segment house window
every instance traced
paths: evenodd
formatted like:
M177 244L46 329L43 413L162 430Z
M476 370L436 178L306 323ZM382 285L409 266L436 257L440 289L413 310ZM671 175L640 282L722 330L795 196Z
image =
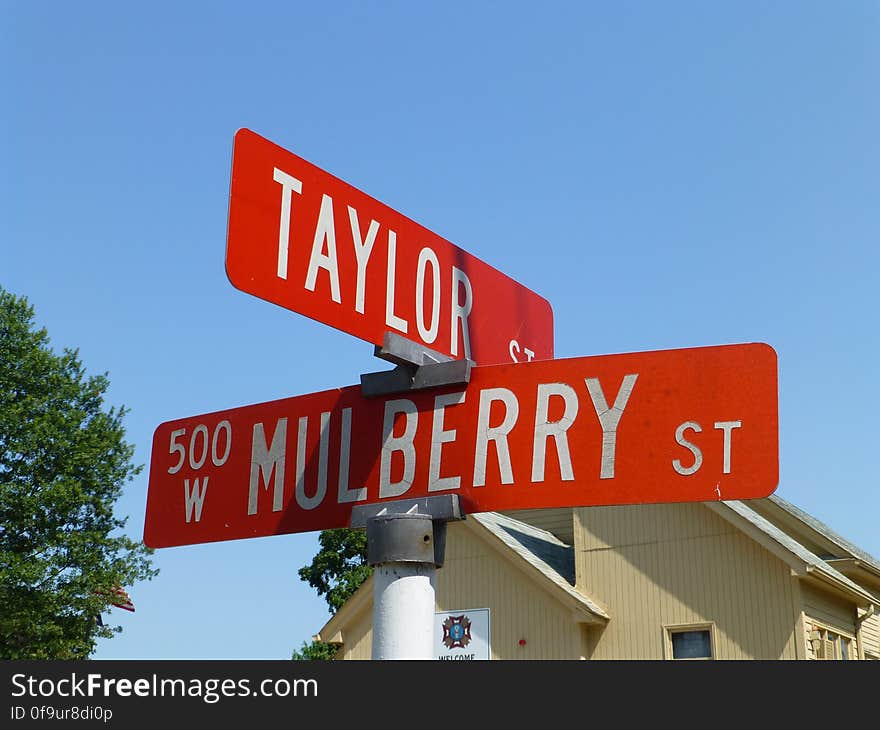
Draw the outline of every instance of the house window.
M676 627L667 629L672 659L713 659L713 646L711 630L711 626L698 626L696 627Z
M810 637L812 645L814 658L821 660L846 660L853 659L852 638L815 625Z

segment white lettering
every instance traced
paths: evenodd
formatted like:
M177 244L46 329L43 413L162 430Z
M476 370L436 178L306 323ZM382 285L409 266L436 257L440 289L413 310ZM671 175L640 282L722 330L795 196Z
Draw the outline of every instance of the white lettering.
M342 413L342 421L340 451L340 461L338 487L338 502L342 504L352 502L363 501L367 499L367 487L352 489L348 485L350 462L351 430L352 408L343 408Z
M731 473L731 448L732 430L742 426L742 422L738 420L736 421L715 422L713 428L723 430L723 473L727 474Z
M273 179L282 185L281 209L280 216L277 267L277 277L287 280L288 264L288 255L290 232L292 192L302 194L302 185L301 181L274 167Z
M320 416L320 427L318 469L316 492L311 498L305 494L305 460L307 444L308 416L300 417L298 424L298 430L295 495L298 505L306 510L311 510L320 505L326 495L328 476L330 412L322 412Z
M287 417L278 419L272 439L271 446L267 448L264 427L263 423L256 423L253 428L253 436L248 503L248 515L257 514L257 508L259 485L261 476L267 490L273 473L275 478L273 497L273 512L281 510L283 506L284 486L284 470L286 447L286 437Z
M305 288L314 292L319 269L325 269L330 277L331 295L334 302L341 303L336 244L335 227L333 211L333 199L325 193L323 196L314 238L305 284ZM326 241L327 254L323 253Z
M488 443L494 441L502 484L510 484L514 482L507 437L517 422L519 411L518 400L513 392L505 388L489 388L481 391L476 432L475 459L473 482L474 487L485 486L486 478ZM492 402L502 402L505 407L504 417L501 424L495 427L489 427Z
M430 463L428 487L428 492L450 489L456 489L460 487L460 476L440 477L442 453L442 444L455 441L457 433L456 429L444 430L444 409L448 406L459 404L465 401L465 391L459 392L436 396L434 402Z
M184 488L185 508L186 522L190 523L195 512L195 521L199 522L201 517L203 505L207 490L209 477L205 476L200 486L199 478L195 478L191 488L189 479L184 479Z
M511 340L509 344L509 352L512 362L517 363L522 361L518 359L517 355L521 352L525 353L526 357L526 362L530 362L534 359L535 353L534 351L527 348L521 348L520 343L516 340Z
M364 314L365 284L366 268L372 251L379 228L379 223L374 220L370 221L366 240L362 240L357 211L353 207L348 206L349 215L357 264L357 271L355 309L358 313Z
M614 478L615 470L616 440L617 428L639 374L628 374L624 378L613 405L609 408L598 378L585 379L586 384L603 431L603 436L600 479Z
M417 265L415 301L416 311L416 322L419 334L425 343L433 343L437 336L439 328L440 288L440 266L436 255L431 248L425 247L420 252ZM432 295L432 310L430 327L425 327L424 316L424 308L425 268L429 262L433 272Z
M383 425L383 444L381 453L379 498L402 496L410 487L414 479L416 454L414 444L418 419L415 403L408 399L398 399L385 402ZM404 459L404 466L402 479L396 482L391 482L392 455L397 451L402 452ZM395 416L399 413L405 414L406 420L404 433L397 437L393 436Z
M451 325L451 355L458 356L458 322L461 321L462 339L465 359L470 359L471 355L469 336L468 318L471 312L473 304L473 293L471 284L465 272L453 266L452 271L452 302ZM464 291L464 302L459 302L459 291L462 287Z
M388 230L388 250L386 284L386 324L403 333L407 333L408 327L408 322L394 313L395 285L396 253L396 231Z
M195 427L190 438L189 464L192 470L199 470L205 463L208 453L208 432L207 428L204 424L200 424ZM203 448L200 458L195 458L196 446L196 439L200 433L203 438Z
M579 406L577 395L572 387L563 383L538 384L533 450L533 456L531 478L531 482L543 482L545 475L545 456L547 439L552 436L555 442L562 480L569 481L574 479L567 437L567 432L576 418ZM559 421L550 422L548 418L550 397L556 395L564 399L564 412Z
M674 459L672 463L674 470L679 474L685 476L689 476L695 473L700 469L703 459L702 452L699 447L684 438L684 432L689 429L699 433L703 430L698 422L691 421L687 421L678 426L675 432L676 443L690 450L694 457L694 463L689 467L684 467L679 459Z
M232 433L230 421L224 420L219 422L213 433L211 452L212 463L216 466L222 466L228 458L231 450L232 438ZM226 444L224 453L221 458L218 454L218 438L222 428L226 434Z
M168 468L168 473L171 474L177 473L182 467L186 459L186 453L185 448L181 443L176 443L176 439L179 437L185 436L186 429L179 429L172 432L170 436L169 455L179 451L179 460L177 464Z

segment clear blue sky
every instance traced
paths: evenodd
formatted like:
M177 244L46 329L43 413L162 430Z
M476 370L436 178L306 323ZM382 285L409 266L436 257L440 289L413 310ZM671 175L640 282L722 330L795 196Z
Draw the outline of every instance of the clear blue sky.
M0 285L29 298L56 348L77 346L90 373L110 371L110 403L131 408L126 424L138 463L149 465L151 433L165 420L352 384L361 373L383 368L366 343L236 290L225 277L224 260L232 138L244 125L374 196L545 296L554 306L557 357L762 341L779 354L781 495L880 557L878 462L878 290L880 286L880 6L876 1L794 2L301 3L2 3L0 27L0 126ZM159 578L130 588L137 613L113 612L124 633L99 645L98 658L285 658L328 619L324 601L295 574L317 550L316 533L158 550ZM148 468L117 503L133 536L142 536Z

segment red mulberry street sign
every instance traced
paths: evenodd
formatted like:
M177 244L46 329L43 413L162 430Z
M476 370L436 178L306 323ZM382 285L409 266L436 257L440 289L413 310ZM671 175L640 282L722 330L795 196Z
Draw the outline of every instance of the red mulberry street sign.
M238 130L234 142L226 258L227 275L236 288L381 346L387 330L457 359L466 357L481 365L553 358L553 317L548 301L458 247L355 188L249 130Z
M157 428L153 442L144 540L148 546L159 547L347 527L353 505L447 493L458 493L463 511L473 512L552 507L763 498L774 491L778 482L778 406L776 353L766 344L748 344L506 364L474 368L469 384L365 400L358 385L167 422Z

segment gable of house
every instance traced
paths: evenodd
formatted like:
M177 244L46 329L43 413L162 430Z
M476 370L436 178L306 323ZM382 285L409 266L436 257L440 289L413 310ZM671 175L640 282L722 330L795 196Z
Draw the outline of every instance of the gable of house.
M611 620L603 630L591 633L590 657L602 659L660 659L669 657L672 633L686 629L710 631L714 657L721 659L798 659L800 600L798 582L792 577L790 566L730 523L698 503L579 508L575 512L575 555L578 586L587 588L607 605Z
M815 590L808 592L805 599L805 612L807 616L808 652L814 654L819 641L824 641L828 631L836 631L842 635L855 632L859 640L858 644L865 658L880 659L880 561L838 534L827 525L777 495L764 499L744 503L814 553L828 565L870 593L875 599L874 607L859 606L853 621L847 609L829 602L828 598Z
M690 503L556 509L469 515L466 521L448 525L446 565L436 573L437 611L490 608L492 658L563 659L670 659L674 633L682 630L706 632L711 636L712 656L721 659L778 659L823 658L845 651L850 657L880 658L880 617L877 612L880 565L869 556L780 499L745 502ZM370 658L372 586L366 583L321 632L322 639L343 642L345 658Z
M493 659L578 659L584 657L586 625L607 620L602 608L574 589L572 549L547 532L502 516L490 513L483 515L471 515L464 521L448 524L445 565L436 572L435 590L437 612L490 608L491 639L490 646ZM356 593L325 626L319 634L321 640L342 643L341 659L369 659L371 654L372 628L372 577Z

